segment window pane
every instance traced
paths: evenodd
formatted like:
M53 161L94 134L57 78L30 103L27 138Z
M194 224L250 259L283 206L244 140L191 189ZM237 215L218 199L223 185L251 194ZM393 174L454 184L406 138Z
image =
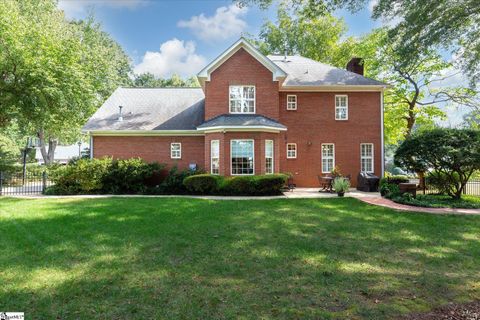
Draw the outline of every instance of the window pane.
M254 174L254 162L253 164L254 156L254 145L253 141L249 140L231 140L231 158L232 174L238 175L247 174Z
M255 86L230 86L229 93L230 91L230 113L255 113Z

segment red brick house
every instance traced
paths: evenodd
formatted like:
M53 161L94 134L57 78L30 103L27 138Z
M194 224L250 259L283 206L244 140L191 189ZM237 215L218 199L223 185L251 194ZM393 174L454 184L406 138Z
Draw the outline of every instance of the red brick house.
M194 165L214 174L227 175L246 175L285 172L292 173L297 186L318 186L317 176L328 173L337 165L344 174L352 174L353 184L360 170L383 176L383 94L386 84L364 77L360 74L363 68L353 59L349 69L358 73L340 69L298 56L265 56L245 40L240 39L206 67L197 75L202 88L119 88L89 120L83 129L91 136L91 157L111 156L115 158L141 157L148 161L156 161L184 168Z

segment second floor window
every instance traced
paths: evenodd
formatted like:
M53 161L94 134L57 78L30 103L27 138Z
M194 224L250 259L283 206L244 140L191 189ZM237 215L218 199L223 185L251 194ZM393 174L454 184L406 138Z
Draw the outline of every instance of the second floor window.
M229 86L229 105L230 113L255 113L255 86Z
M287 110L297 110L297 96L295 95L287 95Z
M346 95L336 95L335 98L335 120L348 120L348 96Z

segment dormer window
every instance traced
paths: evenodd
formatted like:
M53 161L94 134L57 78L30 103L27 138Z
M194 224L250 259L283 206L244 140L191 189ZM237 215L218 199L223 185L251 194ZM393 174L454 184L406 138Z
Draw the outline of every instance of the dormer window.
M229 99L230 113L237 114L255 114L255 86L229 86Z

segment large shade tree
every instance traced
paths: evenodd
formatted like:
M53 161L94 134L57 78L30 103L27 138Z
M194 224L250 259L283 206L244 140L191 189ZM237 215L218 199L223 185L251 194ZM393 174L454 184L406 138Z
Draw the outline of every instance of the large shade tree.
M0 126L8 126L13 119L26 134L37 135L40 140L40 148L46 164L50 163L53 159L55 148L59 141L70 143L78 138L80 127L104 100L118 85L129 82L130 61L118 44L102 31L91 17L85 21L73 22L66 20L62 11L57 8L56 1L50 0L40 1L27 0L23 1L0 1Z
M411 48L422 49L448 49L455 53L458 63L469 77L473 86L480 80L480 29L478 21L480 21L480 2L476 0L428 0L416 1L394 0L378 0L374 2L372 17L376 19L388 20L393 26L389 32L391 37L399 38L398 52L405 58L401 61L408 62L410 58L415 56L415 52ZM300 7L307 8L307 12L312 16L317 16L333 12L340 8L345 8L355 12L371 4L371 0L286 0L285 2L294 7ZM257 4L264 9L272 4L274 0L235 0L241 5Z
M416 172L424 172L431 171L431 175L437 175L439 179L445 180L446 184L445 192L453 198L458 199L460 198L467 182L475 171L480 169L480 131L469 129L456 129L439 128L415 134L409 137L400 145L395 154L395 164Z

